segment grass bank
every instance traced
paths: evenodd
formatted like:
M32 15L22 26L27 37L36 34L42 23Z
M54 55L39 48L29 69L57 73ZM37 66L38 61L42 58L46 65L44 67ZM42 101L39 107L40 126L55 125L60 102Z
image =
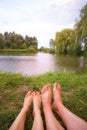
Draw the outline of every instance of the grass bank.
M29 54L36 53L38 51L33 47L29 47L31 48L23 49L0 49L0 54L17 54L15 55L20 54Z
M51 84L53 87L53 83L56 82L60 83L62 87L63 93L63 101L66 107L70 109L73 112L82 118L87 121L87 72L83 74L78 75L74 73L60 72L62 73L47 73L43 75L38 76L26 77L19 74L5 73L0 72L0 127L1 125L0 130L6 130L9 128L13 121L16 117L20 110L22 106L24 97L28 90L31 89L41 90L42 86L46 84ZM27 118L25 126L25 130L27 130L31 128L32 127L33 117L32 112L32 108L31 106L30 114ZM55 113L55 115L58 119L62 125L64 125L63 123L57 115ZM42 110L42 116L44 122L44 117L43 112ZM45 122L44 125L45 127Z

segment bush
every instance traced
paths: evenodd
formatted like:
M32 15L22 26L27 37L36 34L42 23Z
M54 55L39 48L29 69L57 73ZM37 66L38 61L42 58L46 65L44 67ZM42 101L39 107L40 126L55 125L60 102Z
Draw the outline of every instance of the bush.
M69 45L69 46L67 50L67 53L71 55L77 55L81 54L81 49L80 44L77 44L76 43Z
M55 53L55 49L43 47L42 47L38 50L42 52L54 54Z
M36 53L37 51L34 47L30 47L26 50L30 53Z

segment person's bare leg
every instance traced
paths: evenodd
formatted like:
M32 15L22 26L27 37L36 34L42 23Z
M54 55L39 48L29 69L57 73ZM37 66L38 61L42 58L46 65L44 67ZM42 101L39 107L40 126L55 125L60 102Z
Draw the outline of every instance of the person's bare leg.
M13 123L9 129L10 130L24 130L24 126L26 118L27 112L29 111L30 107L31 104L33 100L33 96L32 91L29 91L26 95L24 100L23 109L22 107L21 111Z
M67 129L68 130L87 130L87 122L82 119L74 114L65 107L62 102L61 92L61 88L59 84L56 83L55 82L53 91L54 99L53 107L55 111L61 118L65 124Z
M40 106L41 108L41 96L39 92L37 91L34 92L33 101L33 108L34 120L32 128L32 130L44 130L43 123L41 115Z
M47 130L64 130L64 129L56 119L52 111L51 101L52 99L52 93L51 86L49 85L47 85L43 87L41 91L42 95L41 93L42 99L43 110L45 117Z

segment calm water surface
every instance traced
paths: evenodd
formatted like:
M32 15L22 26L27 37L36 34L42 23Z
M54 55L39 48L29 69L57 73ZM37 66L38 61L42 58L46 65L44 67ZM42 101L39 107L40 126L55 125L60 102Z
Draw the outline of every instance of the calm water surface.
M85 72L83 71L87 70L87 58L82 57L84 56L79 57L65 56L57 56L45 53L37 53L37 54L30 56L14 56L12 55L8 56L0 55L0 70L7 72L11 72L20 73L26 75L34 75L43 74L43 73L51 71L52 72L58 72L64 69L66 69L68 71Z

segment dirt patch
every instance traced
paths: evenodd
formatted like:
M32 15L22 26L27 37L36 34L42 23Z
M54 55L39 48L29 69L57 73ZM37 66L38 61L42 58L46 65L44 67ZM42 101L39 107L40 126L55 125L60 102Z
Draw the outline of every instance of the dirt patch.
M11 92L11 90L4 90L6 91L2 91L4 92L0 94L0 102L4 102L5 100L9 99L9 96Z
M70 96L74 94L75 90L71 89L73 90L68 91L64 91L63 94L65 96Z
M29 87L27 86L21 86L17 88L17 92L22 92L20 93L26 92L26 94L29 90Z
M3 96L0 95L0 102L3 102Z

